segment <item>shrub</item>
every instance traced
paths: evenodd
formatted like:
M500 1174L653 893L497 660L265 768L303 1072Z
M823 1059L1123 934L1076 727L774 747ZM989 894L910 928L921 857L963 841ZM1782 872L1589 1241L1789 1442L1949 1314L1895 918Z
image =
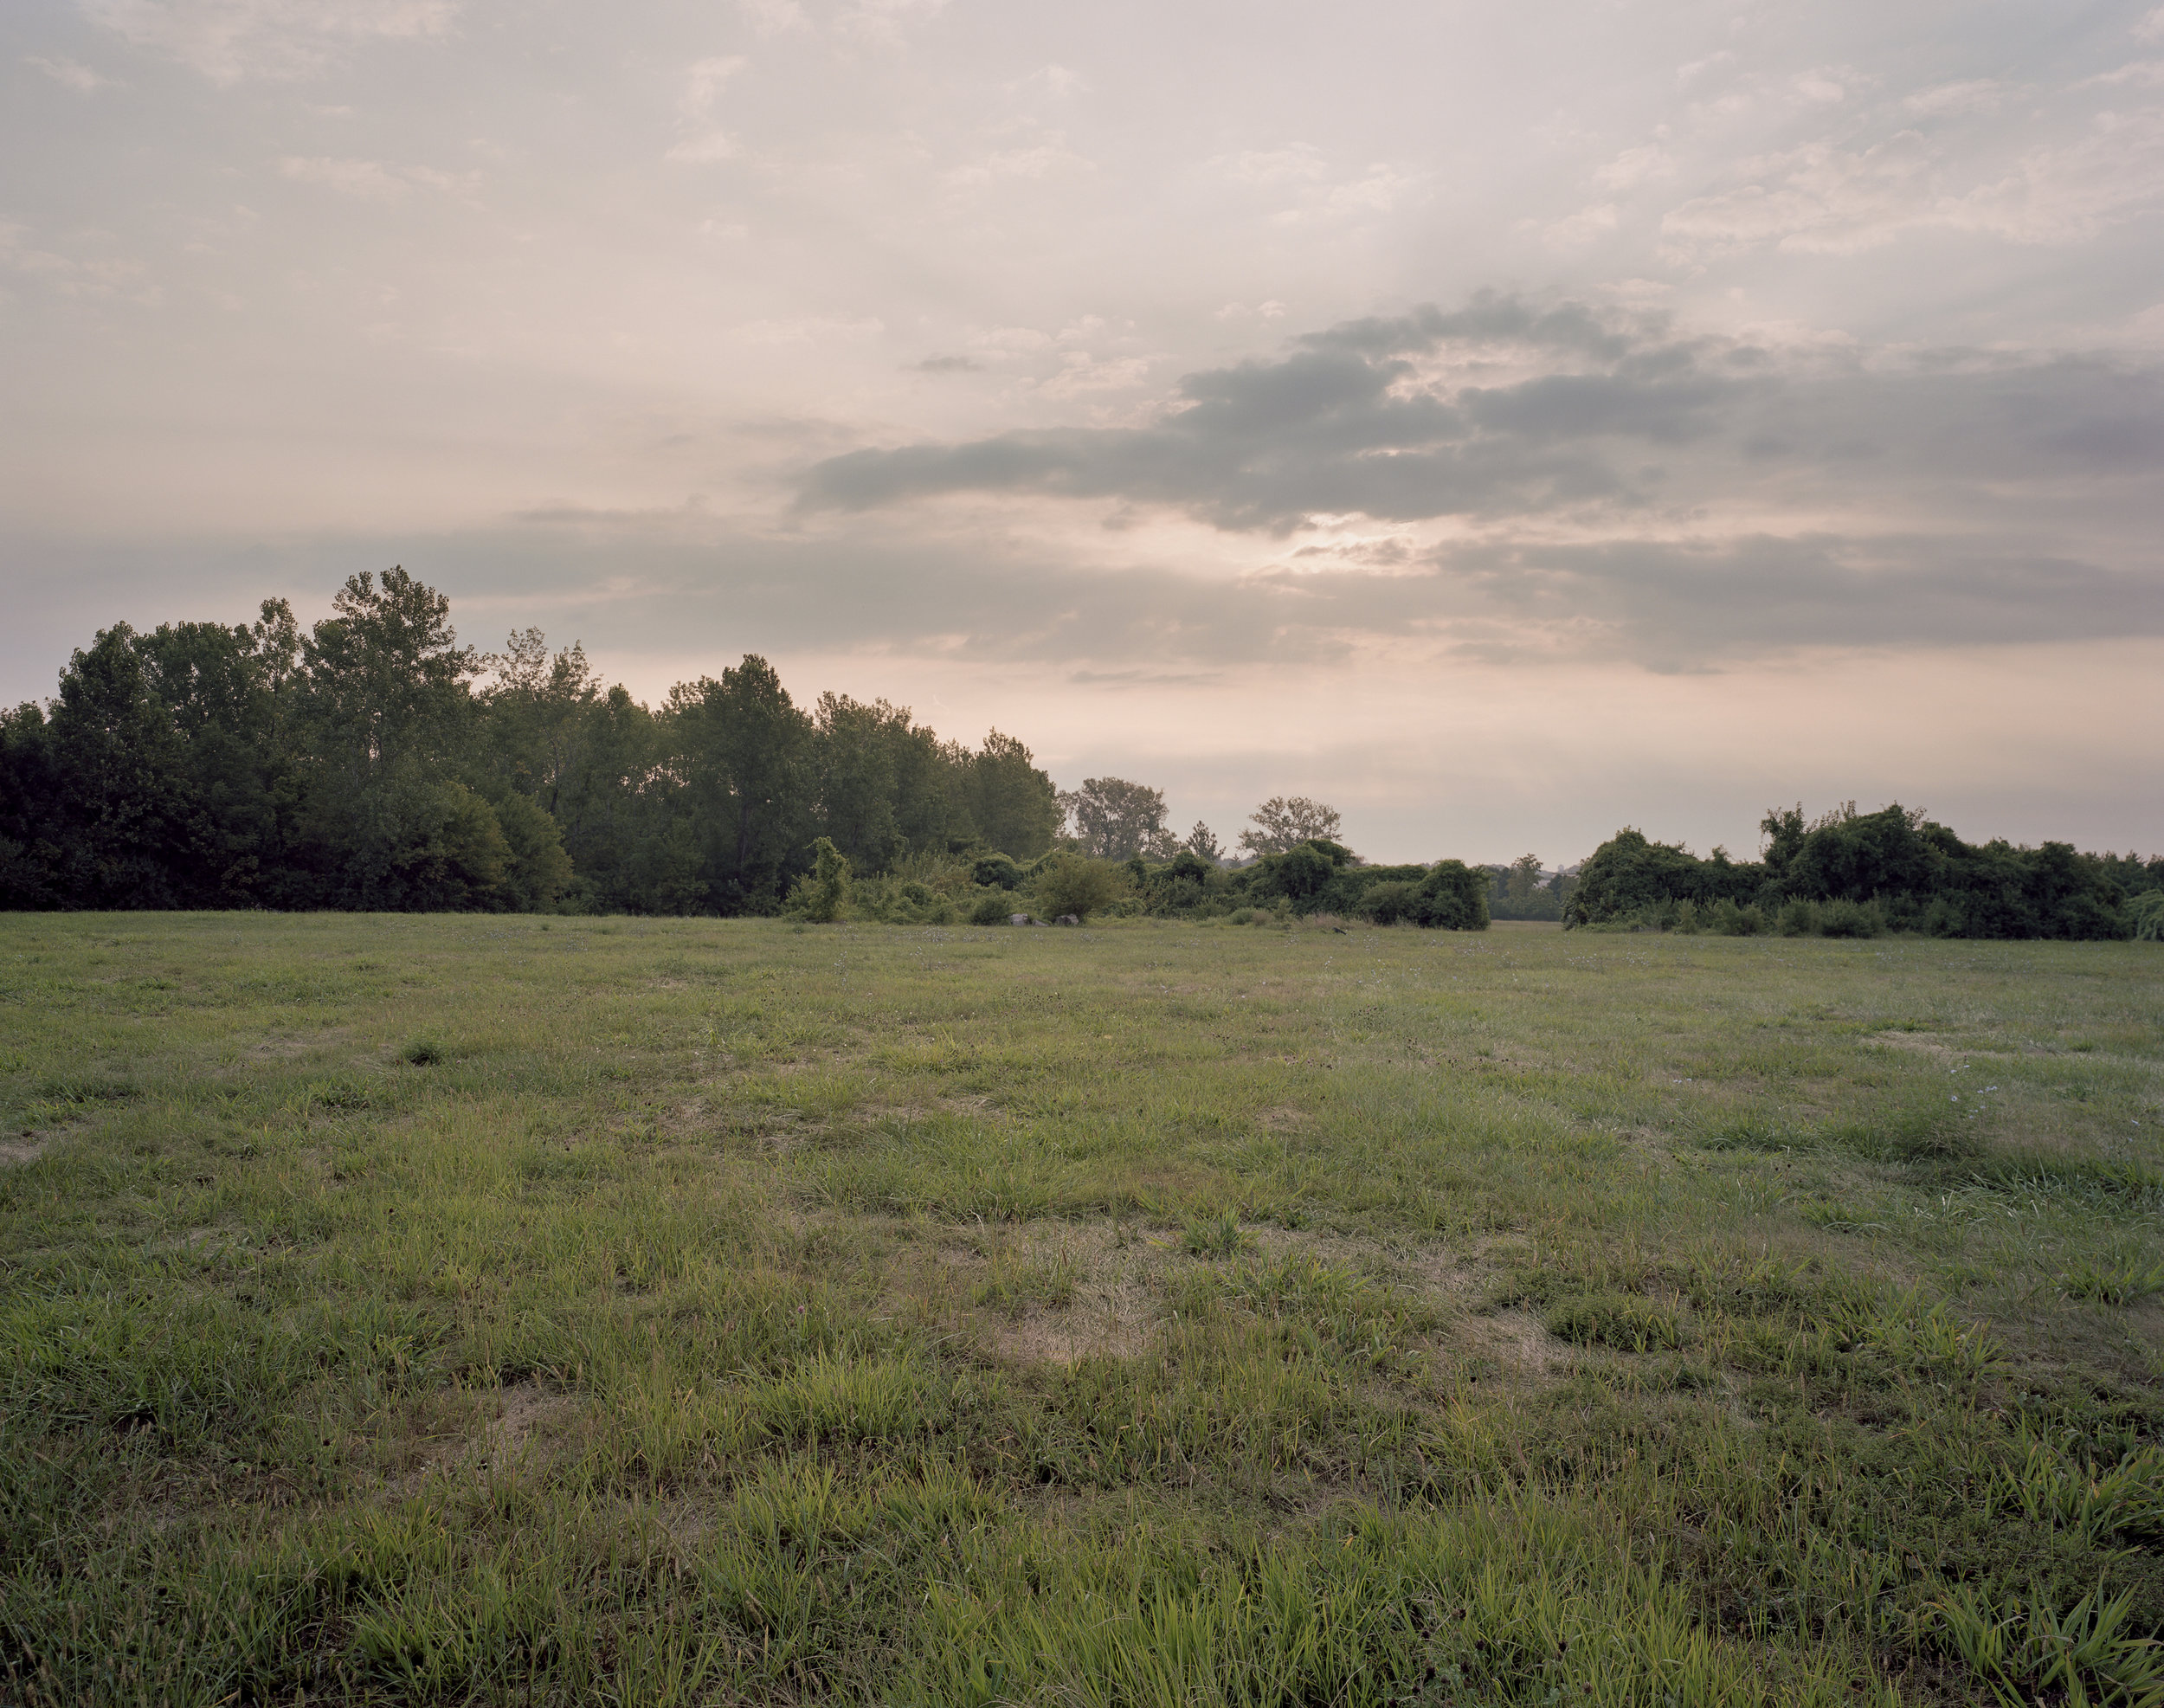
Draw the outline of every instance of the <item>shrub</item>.
M1362 912L1378 925L1391 925L1404 922L1418 923L1424 906L1419 883L1397 880L1371 886L1362 898Z
M1876 906L1848 900L1835 900L1826 905L1819 917L1819 930L1821 935L1831 938L1872 938L1881 934L1882 922Z
M1677 903L1671 927L1674 931L1684 934L1697 934L1702 928L1697 909L1693 902L1686 899Z
M1011 899L1002 893L996 893L979 898L969 914L969 921L972 925L985 926L1001 925L1008 921L1014 910Z
M1780 935L1792 937L1814 934L1818 923L1817 911L1809 901L1796 899L1789 902L1782 908L1778 919L1777 928Z
M850 887L850 865L829 838L821 836L813 842L814 868L798 881L789 898L789 912L814 922L830 923L840 918L847 907Z
M1491 883L1485 870L1469 867L1462 861L1453 859L1438 861L1420 886L1425 906L1421 925L1441 929L1485 931L1490 924L1489 899Z
M1764 928L1764 916L1756 906L1740 907L1732 899L1723 899L1702 912L1703 928L1721 935L1737 936L1755 935Z
M1104 911L1123 891L1123 875L1118 867L1108 861L1065 854L1048 859L1040 868L1034 887L1039 914L1053 919L1066 914L1085 919L1092 913Z
M1253 882L1253 892L1259 895L1284 897L1298 904L1318 894L1336 873L1336 865L1325 848L1312 842L1303 842L1283 853L1265 855L1259 863Z
M2135 898L2126 910L2136 940L2156 942L2164 940L2164 890L2148 891Z
M995 887L1006 891L1013 891L1021 886L1023 875L1021 867L1004 852L995 852L976 857L970 868L971 881L981 886Z

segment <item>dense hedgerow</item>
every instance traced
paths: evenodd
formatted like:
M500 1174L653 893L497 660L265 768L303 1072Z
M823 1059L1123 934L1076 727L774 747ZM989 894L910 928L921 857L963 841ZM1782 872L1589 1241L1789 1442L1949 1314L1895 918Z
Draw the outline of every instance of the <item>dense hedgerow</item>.
M1762 823L1768 841L1761 860L1736 862L1721 848L1702 860L1678 845L1655 843L1634 828L1620 831L1584 863L1563 912L1566 925L1856 937L1907 931L1945 938L2109 939L2155 932L2164 860L2082 854L2064 841L2019 848L2003 841L1969 845L1948 828L1897 804L1871 814L1858 814L1852 804L1809 824L1799 808L1769 812Z

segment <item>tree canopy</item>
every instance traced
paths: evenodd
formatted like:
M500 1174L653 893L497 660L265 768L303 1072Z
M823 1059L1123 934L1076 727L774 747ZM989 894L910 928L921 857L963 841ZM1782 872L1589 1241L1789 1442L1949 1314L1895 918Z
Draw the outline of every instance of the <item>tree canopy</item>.
M1022 742L995 731L974 751L915 722L908 708L824 693L805 710L760 656L677 686L654 708L598 679L578 643L552 652L539 629L516 630L499 654L460 644L445 596L396 568L351 577L334 596L330 616L304 628L283 601L267 602L254 625L177 622L144 635L119 622L72 654L53 699L0 714L0 905L10 907L330 907L511 910L568 906L641 912L766 911L776 906L824 836L856 872L876 876L913 853L975 850L1030 862L1051 848L1059 822L1056 790Z

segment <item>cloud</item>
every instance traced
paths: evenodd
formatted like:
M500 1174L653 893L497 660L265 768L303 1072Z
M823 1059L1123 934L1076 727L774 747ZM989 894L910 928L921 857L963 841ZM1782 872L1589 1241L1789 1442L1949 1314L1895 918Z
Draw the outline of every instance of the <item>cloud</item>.
M1993 111L2015 92L2013 86L1998 80L1971 80L1942 84L1912 93L1902 103L1907 110L1920 116L1936 117Z
M129 255L109 253L109 234L93 232L73 234L71 239L52 243L39 242L29 227L0 221L0 269L65 298L87 302L111 303L125 302L155 308L163 302L163 291L140 261Z
M1613 203L1591 204L1546 227L1544 239L1552 248L1567 251L1584 248L1600 239L1613 234L1619 226L1618 210Z
M982 364L969 357L958 355L941 355L927 358L913 364L914 371L933 374L983 371Z
M480 186L479 174L451 174L424 166L396 167L366 159L320 157L288 157L280 162L280 174L289 180L321 186L354 199L387 204L398 202L416 187L451 195L472 195Z
M1686 203L1665 216L1660 230L1670 259L1688 262L1769 247L1793 253L1851 255L1882 246L1908 232L1924 229L1964 230L2025 245L2078 244L2164 202L2164 108L2096 113L2085 131L2067 143L2031 150L1999 177L1956 194L1944 187L1948 168L1921 132L1908 129L1860 149L1823 141L1744 164L1745 183Z
M834 35L874 46L897 46L903 41L905 27L930 22L944 11L948 0L860 0L858 3L836 16L833 27Z
M1673 177L1676 168L1669 151L1657 144L1642 145L1620 151L1611 162L1594 171L1594 181L1600 189L1611 191L1626 190L1649 181Z
M315 74L356 46L373 42L415 40L446 34L457 11L456 0L77 0L85 16L135 46L160 50L222 85L252 78L293 79Z
M1130 389L1145 382L1155 358L1145 357L1097 358L1081 351L1070 351L1063 356L1061 368L1035 388L1053 397L1067 397L1084 394Z
M860 340L877 336L885 331L884 322L874 317L852 319L810 316L749 322L735 329L735 335L747 343L770 347L821 345Z
M1716 195L1694 198L1666 214L1660 226L1665 246L1675 258L1691 261L1771 245L1795 252L1847 254L1877 246L1927 216L1935 195L1933 159L1921 133L1906 130L1867 148L1849 151L1826 141L1745 164L1751 180Z
M665 158L672 162L698 164L709 163L735 158L741 151L734 139L712 121L712 112L723 86L744 68L747 62L742 56L716 56L699 60L686 69L684 91L678 103L679 139L668 149Z
M996 151L980 160L947 172L944 182L955 187L975 187L1001 182L1040 180L1057 171L1089 168L1092 163L1066 146L1064 137L1056 134L1035 146Z
M739 0L739 10L756 33L763 37L770 38L794 32L808 30L811 27L810 20L797 0Z
M2164 364L2121 358L1953 351L1892 352L1680 334L1662 319L1485 295L1461 307L1346 322L1297 340L1280 358L1188 374L1148 425L1016 430L972 442L852 451L815 463L800 489L805 515L842 516L955 493L1090 501L1188 514L1229 532L1284 534L1356 516L1396 526L1384 539L1303 547L1281 571L1241 583L1313 651L1356 634L1419 633L1491 656L1600 651L1667 667L1804 646L1990 644L2164 633L2164 579L2151 551L2164 473ZM1420 529L1447 522L1458 535L1415 551Z
M609 596L608 622L628 635L713 624L777 649L859 650L977 663L1028 662L1114 677L1288 664L1343 665L1408 648L1430 659L1537 665L1615 661L1663 673L1716 671L1807 651L1897 650L1905 653L2164 636L2164 576L2109 567L2077 555L1974 538L1807 530L1579 542L1504 540L1416 550L1396 539L1357 540L1233 580L1154 563L1111 569L976 538L912 538L883 526L823 538L753 538L680 512L649 516L556 511L449 550L475 565L520 564L522 587L545 586L552 566L609 562L640 590Z
M1811 648L1900 648L2026 644L2164 634L2164 577L2117 570L2046 551L2013 552L1993 542L1950 537L1806 534L1464 547L1437 555L1432 604L1459 617L1499 620L1499 633L1468 636L1473 649L1617 653L1657 668L1684 668Z
M89 95L102 88L114 87L114 80L71 59L25 56L23 62L38 70L53 81L79 94Z

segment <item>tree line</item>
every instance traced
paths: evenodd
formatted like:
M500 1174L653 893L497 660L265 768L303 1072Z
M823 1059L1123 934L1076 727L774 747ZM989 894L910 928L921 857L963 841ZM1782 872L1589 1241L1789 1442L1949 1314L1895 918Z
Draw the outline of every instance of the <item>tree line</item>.
M941 738L904 707L828 693L800 706L763 657L677 686L651 708L598 678L578 644L552 651L538 628L514 633L501 654L459 644L446 596L398 569L348 578L327 617L304 628L284 600L266 601L254 624L113 625L71 656L54 699L0 713L0 907L576 911L646 913L778 912L927 922L1116 912L1268 921L1318 914L1452 929L1484 929L1491 918L1555 919L1575 926L2063 938L2155 936L2164 926L2164 860L1966 841L1900 806L1860 815L1852 804L1807 823L1800 808L1768 813L1761 859L1700 858L1626 829L1575 870L1549 873L1531 854L1507 865L1369 865L1345 847L1336 809L1301 796L1264 801L1229 849L1204 822L1177 835L1160 789L1112 777L1059 791L1022 742L995 730L975 749Z
M901 707L829 693L800 707L762 657L677 686L654 708L601 682L577 645L551 653L538 629L515 634L499 655L458 644L445 596L398 569L349 578L326 619L302 628L286 601L267 601L253 625L171 622L145 634L118 623L72 655L53 700L0 713L0 906L13 908L544 909L667 913L770 911L823 835L866 872L884 872L910 850L984 849L1032 860L1050 848L1061 827L1057 790L1021 741L994 731L976 750L942 739Z
M1768 810L1761 825L1765 842L1760 860L1737 862L1719 847L1704 859L1627 828L1601 845L1581 868L1562 914L1566 925L1596 927L1869 937L1896 931L1948 938L2105 939L2164 935L2164 857L2081 853L2066 841L2019 848L2001 839L1973 845L1919 811L1895 805L1861 814L1852 801L1808 822L1800 806Z
M71 655L53 699L0 713L0 906L10 909L235 908L759 914L929 922L1006 917L1014 906L1076 916L1115 910L1272 919L1330 909L1430 925L1485 925L1486 873L1461 866L1369 867L1337 841L1339 813L1303 796L1264 802L1232 854L1204 824L1175 838L1160 790L1110 777L1060 792L1021 740L995 730L975 749L942 738L904 707L828 693L800 706L763 657L676 686L654 707L600 680L578 644L552 651L537 628L514 633L501 654L460 644L446 596L399 568L349 577L325 618L304 628L285 600L266 601L254 623L170 622L146 633L117 623Z

